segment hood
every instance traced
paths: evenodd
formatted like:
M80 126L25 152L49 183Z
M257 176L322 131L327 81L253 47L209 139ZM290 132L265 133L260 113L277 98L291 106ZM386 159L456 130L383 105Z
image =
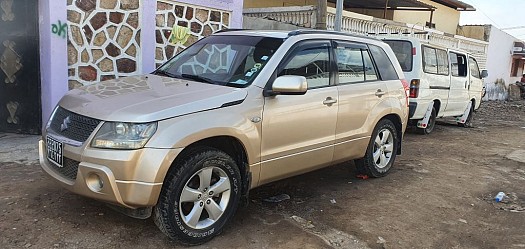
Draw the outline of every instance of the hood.
M197 82L189 80L178 79L148 74L150 75L127 77L103 82L69 91L58 104L66 109L79 114L98 119L108 121L135 122L151 122L183 115L222 107L243 101L247 95L247 91L243 89Z

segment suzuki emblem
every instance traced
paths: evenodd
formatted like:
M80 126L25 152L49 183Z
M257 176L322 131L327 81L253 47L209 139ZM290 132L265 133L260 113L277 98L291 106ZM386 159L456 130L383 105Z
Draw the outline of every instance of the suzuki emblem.
M68 129L69 124L71 123L70 117L68 115L63 121L61 125L61 131L66 131L64 130Z

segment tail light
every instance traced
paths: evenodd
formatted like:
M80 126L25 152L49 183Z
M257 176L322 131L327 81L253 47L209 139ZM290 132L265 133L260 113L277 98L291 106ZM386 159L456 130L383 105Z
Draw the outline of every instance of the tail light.
M407 80L403 79L401 79L402 84L404 89L406 100L406 105L409 106L409 96L410 88L408 83Z
M419 79L413 79L412 81L411 79L410 86L409 97L412 98L417 98L419 93L419 89L420 81Z

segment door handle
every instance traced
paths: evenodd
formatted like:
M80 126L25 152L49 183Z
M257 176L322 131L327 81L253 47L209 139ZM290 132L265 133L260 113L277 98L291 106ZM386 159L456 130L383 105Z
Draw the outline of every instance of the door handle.
M376 96L381 97L385 94L387 93L385 92L384 92L380 89L378 89L375 94Z
M330 105L337 103L337 100L330 97L327 97L326 100L323 101L323 104L328 106L332 106Z

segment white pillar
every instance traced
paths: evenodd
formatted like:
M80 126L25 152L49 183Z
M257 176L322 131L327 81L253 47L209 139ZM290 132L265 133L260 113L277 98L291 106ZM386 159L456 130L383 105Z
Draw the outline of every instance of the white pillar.
M50 115L56 105L61 98L68 90L68 71L67 48L67 38L53 33L53 25L63 24L67 24L67 10L66 1L46 0L39 0L39 22L40 44L40 66L41 88L42 119L44 128Z
M142 0L141 3L141 51L142 49L141 56L142 64L141 73L144 74L150 73L154 71L156 67L155 62L156 36L155 30L156 28L156 18L157 0Z

